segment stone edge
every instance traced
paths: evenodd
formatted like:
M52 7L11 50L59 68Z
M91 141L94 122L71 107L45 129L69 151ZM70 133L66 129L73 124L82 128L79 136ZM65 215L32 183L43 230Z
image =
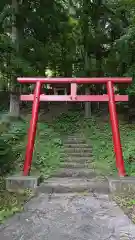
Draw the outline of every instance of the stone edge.
M131 192L135 192L135 177L129 177L125 176L127 177L115 177L117 178L107 177L107 178L109 186L110 193L123 193L127 195L127 194Z

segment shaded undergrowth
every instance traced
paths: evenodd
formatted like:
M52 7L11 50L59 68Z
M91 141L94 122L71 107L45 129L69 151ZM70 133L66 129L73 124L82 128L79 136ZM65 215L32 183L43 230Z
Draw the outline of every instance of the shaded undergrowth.
M112 137L112 133L109 119L109 115L105 121L103 117L99 117L95 116L89 121L89 120L84 121L82 126L83 132L87 140L88 141L92 143L94 157L95 163L97 167L99 170L107 175L116 175L117 173L115 161L115 156L113 148ZM135 152L135 145L133 144L135 137L135 128L134 124L128 124L122 121L120 121L119 126L121 138L122 147L123 151L123 156L125 164L126 171L129 176L135 176L135 160L134 156Z
M14 120L9 124L1 125L0 146L0 163L1 167L0 188L0 222L3 222L6 218L23 209L24 203L30 199L33 194L31 191L27 191L23 194L13 193L8 192L5 188L5 177L9 174L19 174L22 172L24 160L26 144L27 144L27 131L30 123L25 120ZM39 175L45 178L49 177L52 172L59 166L60 158L60 150L62 146L62 142L61 141L60 136L57 131L54 131L54 126L48 126L47 124L39 122L38 125L36 138L34 151L32 164L31 175Z

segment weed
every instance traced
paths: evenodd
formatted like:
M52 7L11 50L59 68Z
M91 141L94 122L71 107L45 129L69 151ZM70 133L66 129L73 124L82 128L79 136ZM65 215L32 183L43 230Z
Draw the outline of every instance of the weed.
M59 165L60 159L60 151L62 144L59 134L54 131L54 127L51 127L43 123L39 123L38 125L36 139L31 172L32 175L42 175L43 178L47 178ZM25 149L27 141L27 134L28 122L24 121L16 121L11 124L7 131L6 131L1 134L0 151L0 161L1 167L3 163L4 174L7 174L11 169L13 165L15 174L16 173L21 171L23 166L24 160ZM20 194L10 193L5 190L5 185L4 180L5 179L1 178L0 183L0 222L3 222L7 217L11 216L15 213L23 210L23 206L26 201L30 198L31 194L27 192L25 195ZM10 167L8 160L12 163ZM7 169L5 166L6 163Z
M56 131L64 134L70 134L74 132L78 131L80 122L82 115L80 112L76 111L71 111L70 109L69 113L64 113L59 116L55 121L54 124L54 128L55 126Z
M54 170L59 167L60 160L60 156L62 145L62 143L59 134L54 131L53 128L43 123L39 123L35 146L35 149L33 159L33 171L37 168L44 177L48 177L52 172Z

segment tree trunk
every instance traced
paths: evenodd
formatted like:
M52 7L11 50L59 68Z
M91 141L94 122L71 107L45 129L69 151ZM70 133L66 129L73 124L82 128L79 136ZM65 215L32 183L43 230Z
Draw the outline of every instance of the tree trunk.
M87 52L86 50L85 52L84 67L86 77L87 76L89 76L89 61L90 63ZM85 118L90 118L91 116L91 102L85 102ZM90 87L88 86L86 86L85 90L85 94L88 95L90 95Z
M16 83L16 76L11 76L11 87L10 89L12 93L10 95L10 107L9 112L10 116L15 117L19 117L20 111L20 107L19 94L17 94L18 90L17 92ZM12 20L13 20L12 27L12 42L16 44L16 52L20 51L19 50L19 45L18 30L16 26L16 16L13 15ZM16 0L12 0L12 7L14 10L15 14L19 13L18 12L18 1Z
M85 118L90 118L92 114L91 102L85 102ZM88 86L85 90L85 94L88 95L90 95L90 90Z
M83 55L82 55L84 59L84 73L85 77L89 77L90 75L90 61L89 44L89 34L88 36L89 28L89 23L88 6L88 2L90 1L86 0L83 0L82 5L83 3L82 9L83 7L83 13L81 18L82 24L83 41ZM91 102L85 102L85 117L87 118L91 117ZM85 86L85 93L86 95L90 94L90 87L86 85Z
M102 52L100 48L99 48L96 53L95 55L96 59L96 77L101 77L102 75ZM103 85L99 84L96 86L96 90L97 94L100 94L102 91L102 86ZM97 102L97 110L100 110L100 102Z
M16 51L19 51L19 32L16 25L16 15L15 17L13 13L12 17L13 15L12 19L13 23L12 21L12 42L16 44ZM12 0L12 8L14 9L14 13L17 14L18 14L19 9L18 8L18 1L16 0Z
M9 113L11 117L15 117L18 118L20 114L20 105L19 96L16 94L11 93L10 96L10 113Z

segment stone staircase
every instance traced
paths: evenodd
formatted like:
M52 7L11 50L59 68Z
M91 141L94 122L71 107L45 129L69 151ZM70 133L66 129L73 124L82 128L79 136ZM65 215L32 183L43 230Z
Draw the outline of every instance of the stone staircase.
M61 158L60 169L52 174L52 177L48 179L43 183L40 185L39 190L40 192L49 193L66 193L87 192L108 193L108 184L105 178L97 175L95 170L94 167L92 156L92 147L87 144L85 140L80 135L76 135L74 136L69 136L63 143L64 147L62 150L61 154Z

